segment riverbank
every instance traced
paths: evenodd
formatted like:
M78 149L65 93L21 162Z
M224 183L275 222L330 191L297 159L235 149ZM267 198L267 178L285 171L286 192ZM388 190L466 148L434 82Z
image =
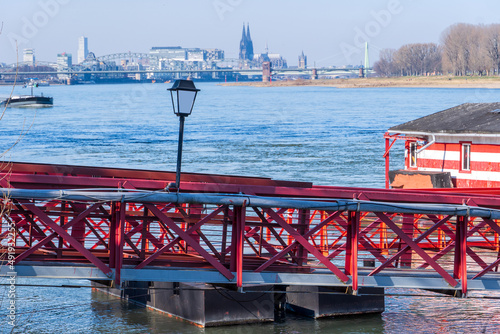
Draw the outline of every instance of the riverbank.
M309 80L300 79L296 80L265 82L245 82L225 83L220 85L227 86L241 86L264 87L310 86L317 86L343 88L368 88L391 87L399 88L408 87L431 88L481 88L500 89L500 77L462 77L440 76L432 76L430 77L410 77L374 78L329 79Z

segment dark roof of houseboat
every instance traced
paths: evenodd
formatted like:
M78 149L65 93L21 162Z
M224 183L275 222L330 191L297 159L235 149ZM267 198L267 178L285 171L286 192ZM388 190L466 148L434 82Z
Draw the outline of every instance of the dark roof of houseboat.
M458 134L463 133L486 134L500 134L500 102L494 103L467 103L407 122L393 127L388 130L391 132L399 132L403 133L408 132L443 133L454 133Z

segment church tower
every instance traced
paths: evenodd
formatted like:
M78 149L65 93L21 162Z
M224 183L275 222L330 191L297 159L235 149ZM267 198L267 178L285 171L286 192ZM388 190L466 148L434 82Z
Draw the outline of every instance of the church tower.
M307 56L305 56L303 50L300 56L299 54L298 64L298 68L302 69L306 69L307 67Z
M242 37L240 43L239 59L244 61L247 60L252 60L253 58L253 43L251 39L249 27L248 23L246 29L245 28L245 24L243 24Z

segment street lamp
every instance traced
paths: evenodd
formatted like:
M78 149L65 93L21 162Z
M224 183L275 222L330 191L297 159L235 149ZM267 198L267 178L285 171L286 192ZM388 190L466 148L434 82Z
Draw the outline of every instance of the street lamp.
M200 90L196 88L193 82L189 80L176 80L171 88L167 89L171 92L172 103L174 114L180 117L179 137L178 144L178 154L177 158L176 179L175 187L179 192L180 184L180 178L182 154L182 150L184 126L184 119L191 114L197 93Z

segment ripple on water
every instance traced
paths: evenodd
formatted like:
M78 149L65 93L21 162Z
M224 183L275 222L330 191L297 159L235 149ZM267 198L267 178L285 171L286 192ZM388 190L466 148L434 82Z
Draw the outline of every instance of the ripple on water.
M389 127L466 102L495 102L497 94L481 94L481 89L341 89L310 87L295 87L271 89L259 89L248 87L222 87L212 84L199 83L201 91L191 116L187 117L182 171L261 176L312 182L323 185L356 186L382 188L384 184L384 133ZM172 113L165 85L104 85L43 87L44 94L54 96L55 106L44 110L9 109L1 121L0 147L7 150L33 121L33 126L5 158L15 161L169 170L175 170L179 120ZM18 287L19 307L18 333L304 333L500 333L500 304L498 300L478 299L457 299L441 297L386 297L386 310L382 315L343 317L313 321L292 316L286 323L216 328L203 330L152 311L85 288L77 289ZM391 154L391 169L402 168L403 154L401 143L396 143ZM0 95L11 92L9 87L0 86ZM36 281L40 284L57 284L61 281ZM5 317L0 320L0 328L5 329Z

